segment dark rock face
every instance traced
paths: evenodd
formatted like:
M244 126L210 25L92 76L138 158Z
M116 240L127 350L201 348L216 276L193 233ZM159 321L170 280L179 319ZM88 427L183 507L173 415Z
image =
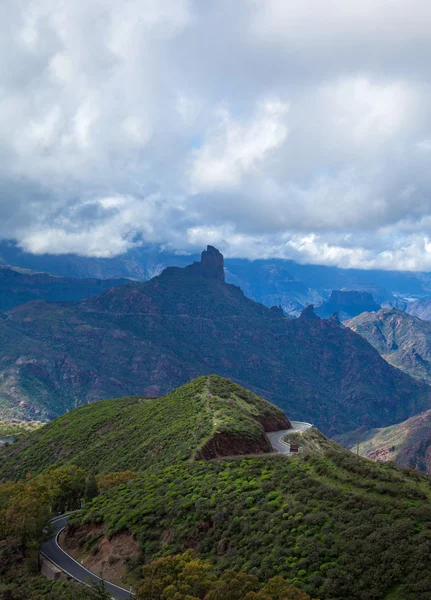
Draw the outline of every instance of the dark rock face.
M328 301L323 303L316 309L316 313L322 318L328 318L332 316L334 312L337 312L342 320L354 317L364 312L372 312L380 310L381 306L375 302L373 297L369 292L361 291L343 291L333 290Z
M207 277L214 278L223 281L225 280L224 275L224 257L215 247L208 245L206 250L203 251L201 255L201 272L202 276Z
M314 305L310 305L303 309L299 318L299 319L308 320L320 320L320 319L316 314L314 310Z

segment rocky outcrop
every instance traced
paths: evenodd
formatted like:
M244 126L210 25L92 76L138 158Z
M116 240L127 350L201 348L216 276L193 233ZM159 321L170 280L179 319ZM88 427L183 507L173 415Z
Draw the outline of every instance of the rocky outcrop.
M299 317L299 319L306 320L320 320L318 316L316 314L314 310L314 306L313 305L309 305L303 309Z
M196 262L186 268L186 270L196 275L217 280L224 282L225 281L224 268L224 257L215 247L208 245L206 250L201 253L201 262Z

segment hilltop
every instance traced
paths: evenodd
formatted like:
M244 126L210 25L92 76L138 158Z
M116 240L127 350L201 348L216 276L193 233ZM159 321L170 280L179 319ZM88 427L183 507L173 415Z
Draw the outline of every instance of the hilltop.
M377 312L373 313L364 313L346 322L344 324L363 337L376 348L383 358L393 365L419 380L431 384L431 323L394 308L383 308Z
M0 265L0 312L8 311L19 305L33 300L58 301L72 301L99 294L109 288L132 283L131 279L120 278L104 279L83 279L68 277L53 276L46 273L39 273L19 268Z
M163 397L152 399L137 397L130 397L101 401L77 408L51 422L0 453L0 478L20 478L30 472L34 474L44 472L52 466L75 464L85 468L104 472L127 470L142 470L146 467L203 458L207 460L219 456L273 452L272 448L264 432L290 428L289 421L280 409L247 390L223 378L214 375L196 379Z
M431 407L431 388L390 366L368 342L349 329L341 326L334 320L322 320L306 311L300 319L287 319L280 309L270 309L247 298L239 288L224 281L223 256L210 246L199 261L184 268L171 267L148 282L112 288L97 296L71 303L48 303L37 301L16 308L8 314L8 319L0 321L0 415L23 417L44 420L63 414L72 408L98 399L128 395L160 396L200 375L215 373L232 379L277 404L295 420L309 420L328 434L340 433L364 426L368 428L388 425L409 417Z

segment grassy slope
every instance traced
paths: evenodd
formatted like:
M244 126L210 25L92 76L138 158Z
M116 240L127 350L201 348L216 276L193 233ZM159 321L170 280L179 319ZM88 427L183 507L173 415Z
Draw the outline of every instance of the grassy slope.
M167 465L187 460L217 432L241 436L252 441L266 441L262 427L254 418L273 416L281 419L283 415L281 410L242 388L217 376L199 378L163 397L155 399L134 397L102 401L78 408L56 419L31 435L0 453L0 478L12 478L23 477L28 472L36 473L44 471L52 465L68 464L72 463L104 472L123 470L141 470L151 465Z
M428 567L431 533L430 482L424 478L409 477L392 468L379 466L356 457L325 438L314 429L301 436L310 450L306 456L290 459L280 456L229 459L207 462L182 463L147 471L128 484L110 490L96 499L92 505L75 517L74 528L93 522L104 522L108 536L128 530L139 540L146 560L162 555L180 552L189 547L196 549L199 555L215 560L219 569L245 569L265 579L277 574L287 577L313 596L326 600L382 600L389 597L393 599L428 600L431 581ZM91 547L91 534L83 541Z

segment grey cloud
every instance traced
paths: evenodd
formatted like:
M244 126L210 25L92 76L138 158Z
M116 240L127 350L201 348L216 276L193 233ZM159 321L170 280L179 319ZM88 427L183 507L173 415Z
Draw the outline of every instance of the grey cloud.
M0 238L15 237L25 249L35 252L75 252L83 255L110 256L123 252L141 239L179 250L193 250L205 243L217 243L231 256L282 256L298 260L359 267L431 269L428 216L431 212L431 118L428 105L431 8L427 0L388 0L353 3L319 0L244 0L203 3L198 0L108 0L77 3L70 0L25 0L0 7Z

